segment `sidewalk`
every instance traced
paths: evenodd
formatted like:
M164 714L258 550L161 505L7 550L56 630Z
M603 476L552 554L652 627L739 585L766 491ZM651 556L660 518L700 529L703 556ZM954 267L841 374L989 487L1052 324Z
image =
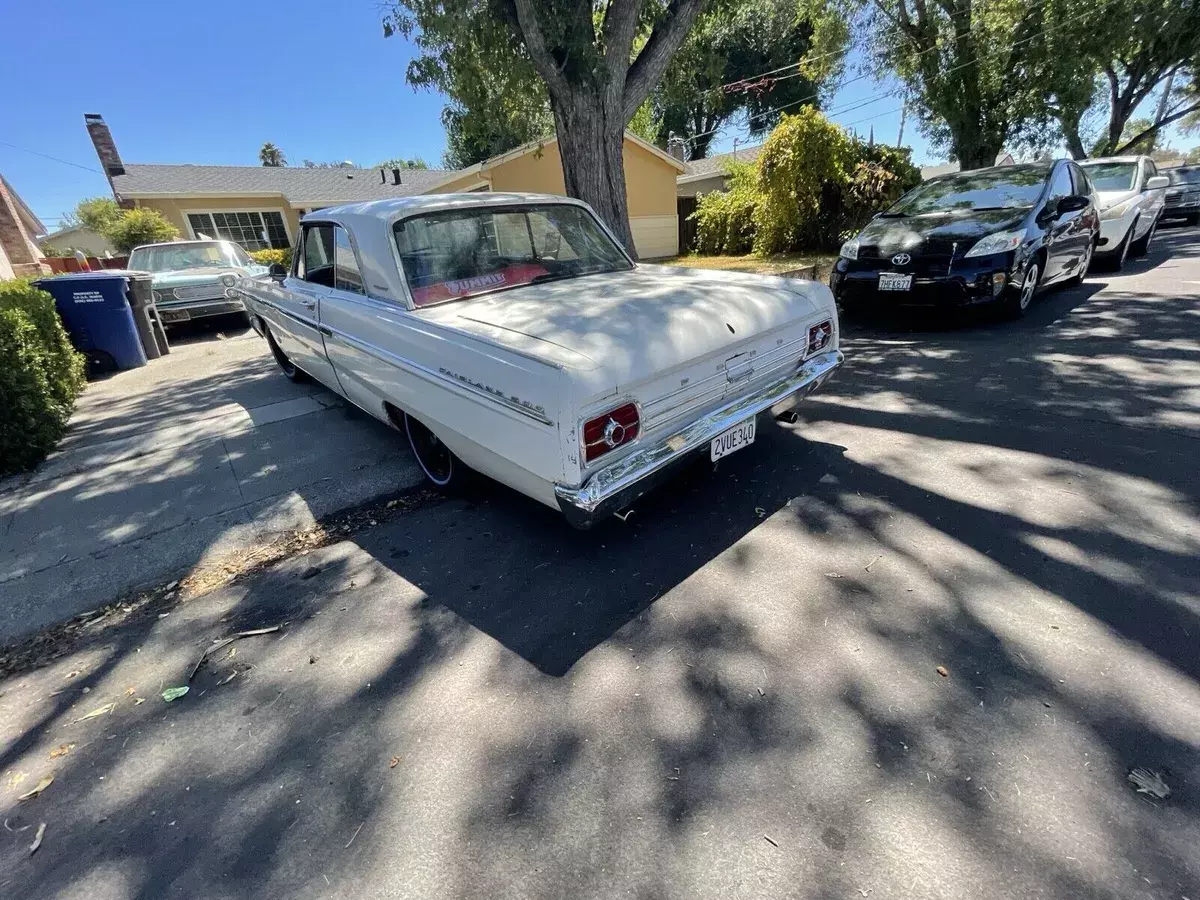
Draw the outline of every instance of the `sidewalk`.
M59 448L36 472L0 483L0 642L113 600L125 591L182 575L198 564L210 562L292 530L313 526L316 519L417 484L421 478L400 436L318 385L292 385L277 370L263 341L249 331L235 330L222 339L212 332L175 345L169 357L91 384L80 400L68 434Z

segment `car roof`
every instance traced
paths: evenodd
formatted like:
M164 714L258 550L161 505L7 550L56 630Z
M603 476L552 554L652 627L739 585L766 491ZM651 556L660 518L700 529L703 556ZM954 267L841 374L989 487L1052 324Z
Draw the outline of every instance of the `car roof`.
M1107 163L1135 163L1148 157L1140 155L1126 155L1118 156L1091 158L1076 162L1082 167L1086 167L1091 165Z
M203 239L176 241L161 242L157 243L138 245L134 250L173 246L182 246L200 244L223 243L233 243L230 239L220 238L214 238L210 239Z
M587 207L580 201L560 195L533 193L481 192L429 194L400 198L393 198L340 205L317 210L304 216L302 221L318 221L322 219L373 218L388 220L414 214L456 209L481 208L519 204L566 204Z

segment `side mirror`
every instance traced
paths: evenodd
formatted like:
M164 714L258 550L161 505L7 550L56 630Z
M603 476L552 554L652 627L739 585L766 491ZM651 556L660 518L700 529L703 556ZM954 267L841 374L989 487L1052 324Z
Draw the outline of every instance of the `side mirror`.
M1169 180L1168 176L1158 175L1149 178L1146 183L1146 190L1155 190L1168 188Z
M1060 199L1055 209L1055 216L1061 216L1073 212L1081 211L1087 208L1091 203L1090 197L1083 195L1069 195Z
M282 264L276 262L270 264L268 271L269 276L273 279L281 281L287 276L287 271Z

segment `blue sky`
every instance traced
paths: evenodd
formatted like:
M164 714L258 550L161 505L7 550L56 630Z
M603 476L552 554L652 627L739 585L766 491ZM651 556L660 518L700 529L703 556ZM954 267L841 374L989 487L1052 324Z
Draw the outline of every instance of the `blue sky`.
M2 83L27 87L7 92L0 120L0 170L49 228L81 198L109 193L82 121L84 112L104 115L125 162L255 165L260 144L269 140L281 147L290 161L348 159L365 166L393 156L420 156L437 165L444 147L440 95L411 89L402 78L413 49L401 37L383 38L378 8L371 0L341 4L301 0L283 6L231 0L207 0L200 4L118 0L106 4L73 0L54 3L9 3L3 15L4 32L22 37L7 42L0 63ZM894 143L899 125L899 99L887 96L859 109L836 112L839 108L876 98L893 87L865 79L843 87L827 105L836 121L866 134L873 123L877 140ZM910 120L904 135L918 164L939 161ZM736 126L717 140L716 151L731 150L733 136L746 137ZM848 74L854 75L857 59L851 59Z

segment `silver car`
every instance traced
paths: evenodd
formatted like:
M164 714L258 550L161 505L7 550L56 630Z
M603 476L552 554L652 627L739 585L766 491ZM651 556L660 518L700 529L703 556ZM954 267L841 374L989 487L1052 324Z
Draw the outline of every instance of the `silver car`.
M1101 222L1101 233L1095 256L1097 263L1119 271L1130 255L1137 257L1145 255L1154 236L1164 206L1168 178L1159 174L1157 166L1150 157L1142 155L1092 159L1079 162L1097 192Z

